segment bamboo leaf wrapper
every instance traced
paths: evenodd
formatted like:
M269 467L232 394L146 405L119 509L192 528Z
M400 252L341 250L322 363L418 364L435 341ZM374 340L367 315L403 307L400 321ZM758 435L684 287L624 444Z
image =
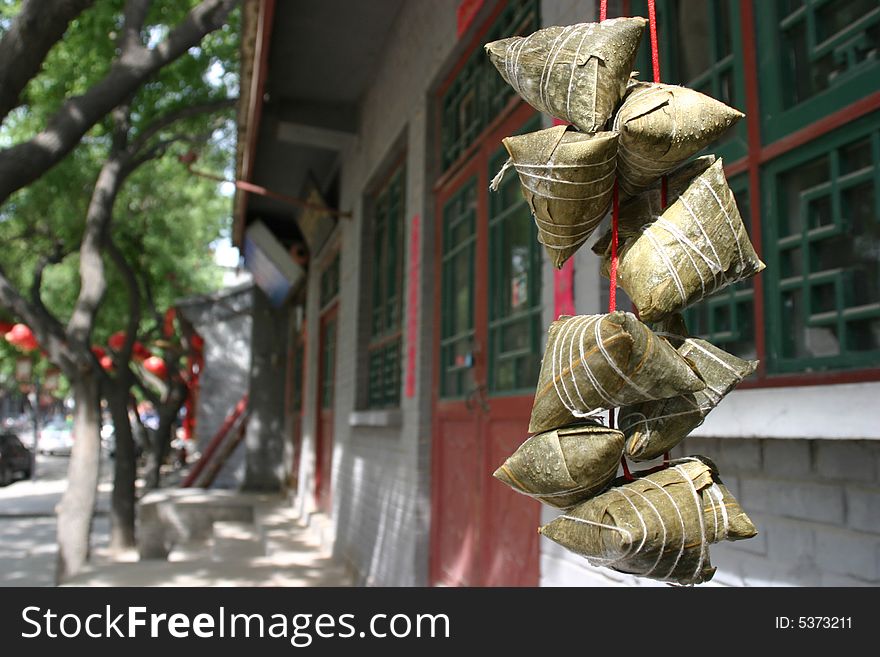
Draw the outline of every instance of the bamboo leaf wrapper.
M706 95L684 87L656 83L636 82L628 88L624 101L615 117L614 129L620 133L618 161L618 174L621 193L631 196L639 193L719 137L744 116L742 113Z
M705 385L692 368L666 341L654 335L649 328L630 313L618 311L609 314L562 317L551 324L528 429L532 433L546 431L565 425L601 410L653 399L675 396L703 389Z
M540 111L571 123L584 132L595 132L603 128L624 94L646 21L642 17L609 19L600 23L582 23L563 27L555 26L544 28L524 37L516 36L492 42L484 46L490 59L503 78L527 102Z
M555 266L561 268L567 258L577 250L595 230L608 210L612 200L617 149L617 133L603 132L592 135L576 132L561 125L551 128L504 139L503 143L510 155L510 162L519 175L523 193L538 228L538 239L546 248ZM505 173L503 168L497 180Z
M706 417L737 384L755 371L758 361L747 361L732 355L704 340L689 338L678 349L678 353L692 363L702 379L706 382L706 389L685 395L628 406L621 409L618 421L627 438L626 455L633 460L640 461L656 458L675 446L704 421Z
M658 217L653 217L634 235L625 241L619 250L618 282L639 309L641 319L647 322L659 321L668 314L676 312L731 284L753 276L765 268L753 248L723 172L723 162L719 159L693 180L684 192ZM603 272L608 272L609 264L607 255L603 263Z
M648 474L628 483L618 480L619 485L571 509L539 530L541 534L589 560L593 565L604 566L622 572L680 584L697 584L710 580L716 571L710 562L709 543L750 538L758 533L753 524L735 499L721 482L714 464L706 457L689 457L671 462L670 468Z
M573 425L534 435L526 440L495 472L494 476L517 491L535 498L549 505L561 508L567 508L594 495L607 487L615 477L623 450L624 435L619 431L596 424Z

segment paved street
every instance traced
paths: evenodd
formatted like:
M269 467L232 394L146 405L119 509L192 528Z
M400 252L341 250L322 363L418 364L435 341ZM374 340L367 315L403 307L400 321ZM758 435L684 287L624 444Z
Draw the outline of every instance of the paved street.
M69 459L65 457L39 456L37 464L37 481L19 481L0 489L0 587L17 586L53 586L57 550L56 545L56 526L54 510L66 487L66 472ZM109 482L112 475L111 462L105 461L102 468L99 496L98 513L93 526L93 548L99 553L105 550L108 541L109 523L107 515L110 487Z

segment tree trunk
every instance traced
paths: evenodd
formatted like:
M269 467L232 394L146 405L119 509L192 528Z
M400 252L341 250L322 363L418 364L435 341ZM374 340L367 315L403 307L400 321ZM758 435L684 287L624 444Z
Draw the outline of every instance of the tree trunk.
M98 374L88 371L72 383L75 405L74 416L74 443L68 469L68 485L59 505L57 513L58 562L56 580L60 583L79 572L89 559L91 525L96 503L100 460L100 403Z
M160 417L158 427L153 434L153 439L151 453L148 463L148 467L146 486L150 489L155 489L159 487L160 483L160 470L168 455L172 438L171 431L174 415L170 415L160 410Z
M136 477L136 453L131 424L128 414L129 389L123 385L108 391L107 398L113 420L115 435L114 483L113 487L111 511L111 526L110 547L115 553L136 547L135 527L136 509L135 481Z

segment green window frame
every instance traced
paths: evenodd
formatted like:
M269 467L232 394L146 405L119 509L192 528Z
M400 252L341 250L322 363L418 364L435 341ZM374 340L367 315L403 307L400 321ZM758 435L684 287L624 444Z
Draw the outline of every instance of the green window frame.
M764 214L777 220L763 222L764 252L768 267L765 273L765 302L768 314L767 331L767 355L771 371L779 373L863 368L880 366L880 112L876 112L773 160L763 171L762 186L766 191Z
M763 141L769 143L800 129L878 90L876 81L880 75L880 58L875 57L880 44L880 5L874 0L777 0L773 2L754 2L757 38L759 47L760 87Z
M405 163L401 162L393 171L387 181L375 194L373 205L372 240L372 255L369 274L369 283L371 294L369 310L370 318L369 342L367 348L368 383L367 388L367 404L369 408L387 408L400 406L401 363L401 329L403 282L403 244L405 228Z
M477 46L440 99L441 129L440 159L442 172L448 169L467 149L500 113L515 94L513 90L500 76L481 47ZM527 34L539 28L539 0L512 0L505 5L480 43L484 43L519 34Z
M757 359L755 310L754 277L729 286L685 311L686 324L691 333L709 341L728 352L745 359ZM754 235L751 218L748 179L746 173L730 179L729 184L734 195L741 215L750 237Z
M689 87L745 112L745 91L742 41L735 36L741 34L740 0L659 0L656 4L662 82ZM747 118L738 123L715 143L707 147L704 152L714 153L730 163L747 155ZM636 60L635 67L642 81L653 81L649 33L647 27ZM648 17L647 2L643 0L633 0L631 14Z
M449 399L461 399L475 387L473 369L475 328L474 307L475 256L477 213L477 179L473 178L467 182L445 202L442 213L441 318L440 362L441 374L440 396Z
M489 195L489 314L488 335L489 349L488 386L490 394L532 394L538 379L544 330L542 323L541 286L542 255L536 227L516 176L506 176L497 192ZM490 177L501 168L508 156L502 147L489 160L489 173ZM517 132L522 133L540 129L540 119L536 117Z

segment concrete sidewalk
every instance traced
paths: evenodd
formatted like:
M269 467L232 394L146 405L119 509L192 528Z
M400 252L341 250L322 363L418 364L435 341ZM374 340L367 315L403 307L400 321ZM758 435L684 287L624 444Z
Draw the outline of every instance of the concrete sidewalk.
M234 520L208 520L209 536L187 534L187 514L179 511L182 504L179 500L174 513L163 507L158 514L141 511L141 519L161 516L175 534L167 559L144 559L119 562L109 561L109 555L98 559L80 574L66 582L64 586L195 587L239 587L243 586L326 587L353 586L353 581L344 568L322 549L317 532L302 523L291 507L284 500L227 491L206 491L188 489L161 492L166 503L174 504L174 498L184 498L189 513L196 513L202 522L221 505L226 509L239 509L250 504L254 513L250 522ZM141 533L157 531L156 527L142 527Z
M111 491L112 462L106 460L102 465L98 501L92 534L92 560L85 570L65 585L70 586L170 586L191 587L232 586L352 586L352 577L321 548L319 527L321 518L312 518L311 528L299 518L283 497L252 495L237 492L173 488L181 473L168 471L162 481L170 487L147 495L141 503L157 495L173 500L188 499L196 515L164 515L169 521L177 524L168 559L139 559L138 553L112 554L109 549L109 499ZM37 481L20 481L0 489L0 586L54 587L57 555L55 508L66 488L67 458L40 456ZM207 510L198 507L202 502L212 507L225 506L237 512L205 521ZM204 530L201 535L192 535L193 526ZM242 517L240 511L249 504L252 508ZM140 509L141 521L150 514ZM146 528L141 526L138 533L143 536Z

